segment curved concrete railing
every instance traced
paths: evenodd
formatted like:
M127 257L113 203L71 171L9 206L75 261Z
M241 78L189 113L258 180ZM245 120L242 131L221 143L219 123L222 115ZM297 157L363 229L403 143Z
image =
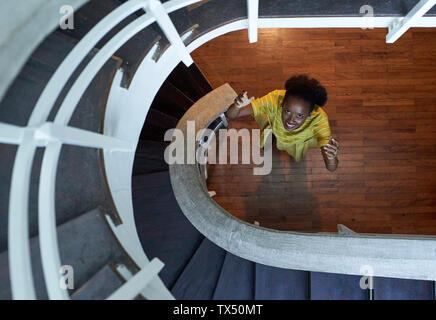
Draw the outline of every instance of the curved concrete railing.
M436 237L415 236L379 235L362 234L358 235L344 235L324 233L287 232L268 229L249 224L232 216L211 199L204 187L204 182L197 164L171 164L170 169L171 181L176 198L182 210L191 223L206 237L222 248L242 258L267 265L283 268L358 275L371 268L374 276L380 276L427 280L436 280ZM196 130L205 128L208 122L230 105L237 95L229 85L225 84L206 95L191 107L180 121L177 128L182 130L186 136L187 121L195 121Z

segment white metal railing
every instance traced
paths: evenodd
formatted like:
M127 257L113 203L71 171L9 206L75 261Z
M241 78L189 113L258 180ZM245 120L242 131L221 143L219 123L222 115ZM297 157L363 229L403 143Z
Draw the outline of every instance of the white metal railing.
M436 4L436 0L421 0L414 6L407 16L401 19L395 19L389 26L389 32L386 38L386 43L392 43L399 39L407 30L411 27L428 11Z
M135 143L87 131L69 127L68 123L80 99L94 77L104 64L119 48L136 34L152 23L157 22L178 54L174 59L182 60L187 66L193 61L169 17L169 13L199 1L200 0L172 0L162 4L156 0L130 0L119 7L103 19L80 41L61 64L46 86L33 111L26 127L19 127L0 123L0 142L18 145L12 176L9 203L8 241L9 249L9 268L13 297L17 299L32 299L36 298L31 266L28 229L28 201L31 169L37 146L44 146L45 150L40 176L39 197L39 233L44 275L50 299L68 299L66 291L60 289L58 271L61 264L57 242L55 203L55 179L60 152L63 144L67 144L104 149L114 152L134 152ZM358 18L293 18L289 19L275 18L262 19L258 17L259 0L247 0L248 19L231 25L225 32L248 27L250 43L257 40L257 27L308 27L307 22L312 21L311 27L358 27L360 22ZM62 90L71 76L87 55L103 37L119 23L136 11L142 9L146 12L121 30L98 52L81 73L69 91L58 112L53 123L47 122L48 117ZM375 27L387 27L394 18L375 18ZM218 35L220 31L214 30L197 41L198 45ZM423 19L414 22L418 26L427 26L436 25L434 19Z
M140 271L121 287L110 296L109 295L108 300L130 300L135 298L141 291L160 271L164 265L159 259L155 258L145 267Z
M67 292L59 287L59 275L60 261L57 240L54 198L56 172L62 143L84 146L83 138L90 139L92 145L84 145L114 151L134 152L134 143L123 142L118 139L66 127L78 102L91 81L107 60L128 40L156 20L152 14L148 13L136 19L122 30L103 47L80 74L65 98L55 118L54 124L46 123L49 114L62 89L78 66L99 41L115 26L131 14L147 5L148 0L130 0L115 10L102 20L83 38L62 63L50 80L40 97L29 119L28 127L40 126L42 130L33 136L26 135L28 139L22 139L23 129L3 124L1 142L19 144L12 176L9 212L14 212L9 218L8 234L10 274L13 297L17 299L36 299L31 267L28 231L28 198L31 168L36 149L43 140L46 144L41 171L39 195L39 225L40 243L43 267L49 298L54 299L67 298ZM199 1L195 0L185 1L176 0L164 3L163 8L167 13Z
M247 0L248 14L248 32L249 42L252 43L257 42L258 36L257 38L258 30L258 22L259 4L259 0Z

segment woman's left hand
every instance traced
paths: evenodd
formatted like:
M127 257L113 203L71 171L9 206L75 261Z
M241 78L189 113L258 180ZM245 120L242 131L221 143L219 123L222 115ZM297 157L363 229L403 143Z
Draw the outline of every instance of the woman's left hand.
M329 142L324 148L323 146L324 152L324 153L329 160L335 160L337 157L339 149L339 141L333 138L330 138Z

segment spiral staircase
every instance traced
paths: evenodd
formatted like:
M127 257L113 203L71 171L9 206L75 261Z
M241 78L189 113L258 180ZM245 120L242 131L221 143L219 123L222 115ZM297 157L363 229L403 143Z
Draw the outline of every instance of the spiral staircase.
M59 9L52 2L40 0L39 14L28 20L26 14L33 9L24 5L2 4L1 16L17 14L16 28L8 41L22 37L27 45L26 50L18 50L16 44L7 42L0 53L4 70L0 90L0 213L0 299L359 299L435 299L436 261L436 237L354 234L345 230L334 235L273 231L237 220L211 200L199 164L167 164L164 160L164 151L169 143L164 136L167 130L177 127L183 130L188 120L196 120L200 127L208 127L237 95L228 84L213 89L188 54L212 38L234 30L249 29L250 41L256 41L255 27L288 27L297 22L289 18L349 16L350 25L356 24L359 13L349 0L342 5L316 4L312 1L247 1L129 0L75 1L74 30L55 29L57 22L46 17ZM393 1L378 4L382 25L404 14L404 3L410 10L417 1ZM374 273L366 279L374 285L361 289L362 268L365 264L374 267ZM65 266L71 266L74 273L73 286L66 289L59 285L65 275ZM38 23L42 26L37 35L32 36ZM32 28L22 21L34 21Z

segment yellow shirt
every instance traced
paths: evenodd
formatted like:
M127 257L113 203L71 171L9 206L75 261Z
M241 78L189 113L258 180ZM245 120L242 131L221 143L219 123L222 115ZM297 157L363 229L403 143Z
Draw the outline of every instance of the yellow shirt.
M275 90L260 98L253 100L251 103L253 110L253 115L256 121L262 130L261 137L261 147L263 147L267 137L264 136L264 129L271 129L277 140L277 149L287 151L298 163L305 155L309 147L322 147L328 144L331 134L330 128L327 115L323 109L316 105L311 115L305 121L302 126L293 131L288 131L284 128L282 118L282 103L286 90Z

